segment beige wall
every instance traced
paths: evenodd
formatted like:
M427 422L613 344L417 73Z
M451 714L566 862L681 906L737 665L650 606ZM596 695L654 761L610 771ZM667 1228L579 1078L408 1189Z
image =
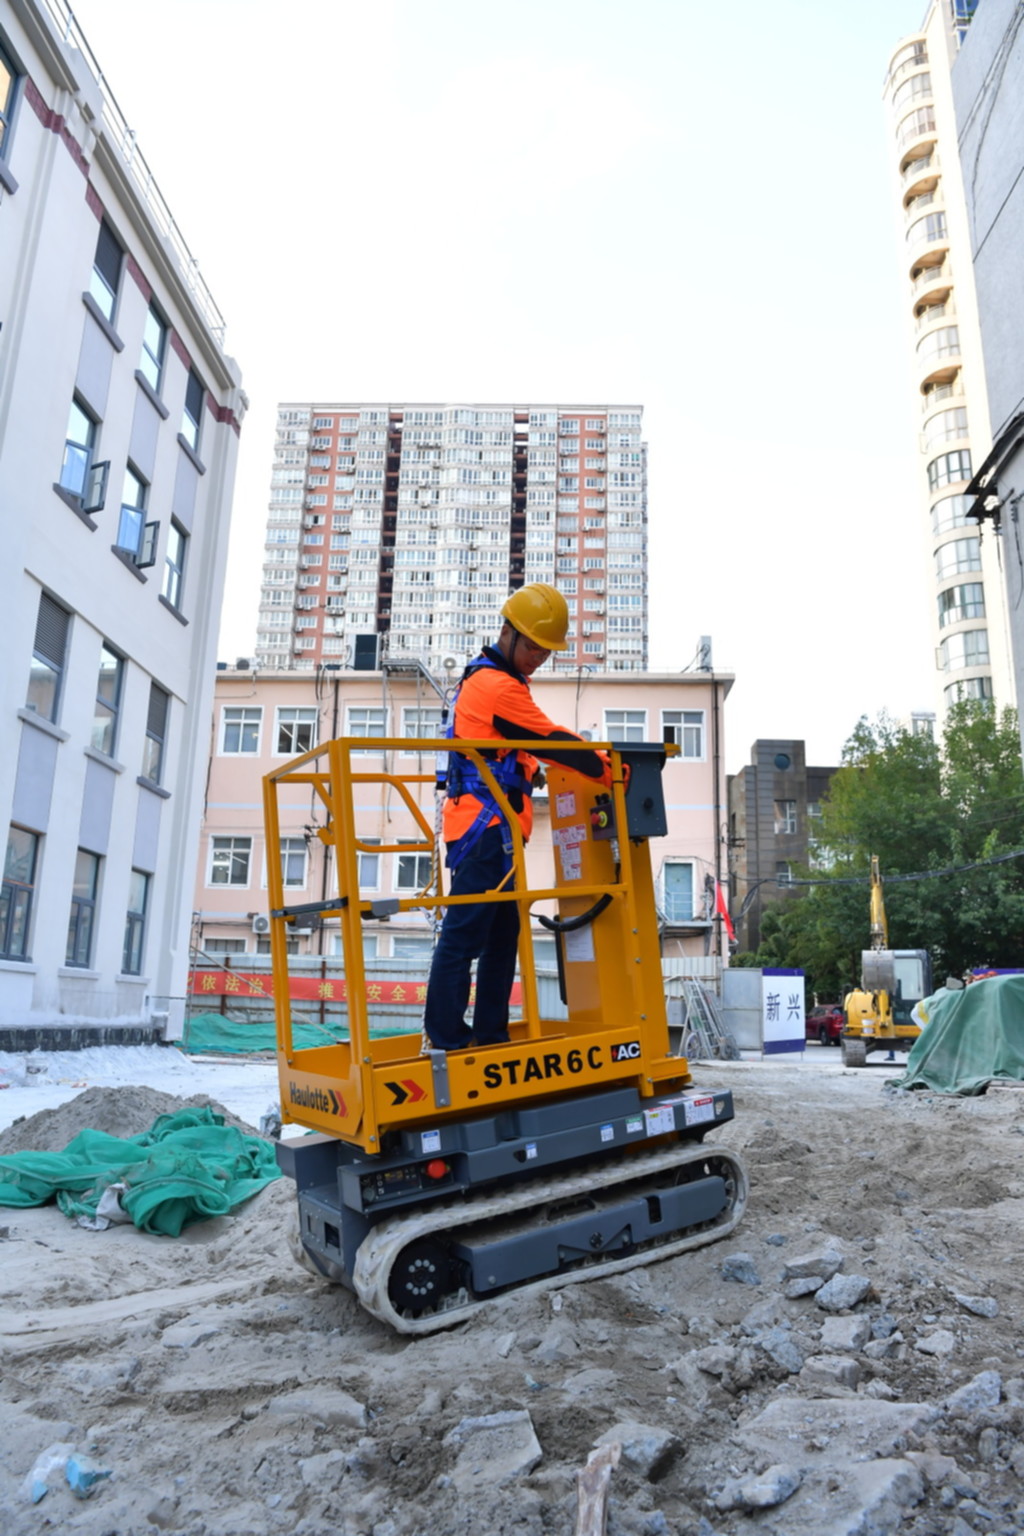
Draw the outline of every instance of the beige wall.
M225 939L253 954L259 945L252 919L267 915L266 858L261 792L262 776L296 754L279 750L284 711L302 710L315 717L318 740L328 740L333 733L366 734L364 710L384 711L385 732L394 738L406 735L407 710L438 708L440 702L425 680L349 671L266 675L228 670L217 674L208 789L197 870L195 905L201 947L213 953ZM533 691L538 703L558 725L596 739L662 741L665 724L685 719L685 755L667 762L663 778L670 833L650 844L658 903L664 919L662 949L667 956L725 954L723 936L704 895L706 876L726 882L725 845L724 703L732 677L693 674L625 676L616 674L534 679ZM415 835L412 820L393 794L367 790L365 803L357 798L362 835L390 843ZM428 948L431 932L425 916L405 914L384 924L366 924L366 935L380 957L389 957L417 938ZM312 839L307 858L296 843L295 872L304 882L288 888L290 902L315 901L321 897L323 874L319 844ZM552 867L550 828L543 796L538 798L529 858L532 881L547 883ZM310 798L290 792L282 801L281 835L300 839L315 820ZM228 884L215 876L214 863L225 864L228 851L214 839L238 838L240 854L248 850L247 882ZM377 885L366 893L384 896L398 893L398 855L382 854ZM299 953L333 953L336 929L332 926L298 940ZM424 785L420 801L433 825L434 793ZM397 754L402 770L415 770L413 755ZM433 758L424 758L422 771L432 771Z

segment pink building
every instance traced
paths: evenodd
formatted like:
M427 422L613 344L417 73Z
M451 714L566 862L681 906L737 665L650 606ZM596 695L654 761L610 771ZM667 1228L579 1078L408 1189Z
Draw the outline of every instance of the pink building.
M320 669L311 673L218 669L211 755L195 892L195 942L201 953L210 956L268 953L268 902L261 785L266 772L336 734L406 741L439 735L442 702L428 674L416 663L386 663L380 672ZM726 887L724 707L733 676L703 671L674 674L593 674L537 676L532 689L539 704L559 725L597 741L674 741L681 750L663 769L669 833L651 844L664 957L727 956L727 942L715 910L716 883ZM360 854L361 888L367 897L409 896L427 888L432 860L397 793L367 785L365 803L356 803L366 850ZM281 863L290 903L314 902L334 892L316 832L323 813L305 794L283 804ZM428 913L406 912L364 927L366 957L428 961L433 943ZM529 852L531 882L549 883L552 869L550 825L542 793ZM341 950L337 921L315 922L291 940L297 953L330 956ZM397 772L433 771L433 757L388 748ZM430 823L434 822L434 793L424 784L419 796ZM553 944L538 925L537 964ZM382 768L385 750L367 755L368 771Z

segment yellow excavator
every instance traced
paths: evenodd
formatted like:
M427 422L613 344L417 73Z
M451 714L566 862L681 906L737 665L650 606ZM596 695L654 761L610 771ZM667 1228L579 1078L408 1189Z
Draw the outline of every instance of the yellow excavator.
M281 1117L314 1133L278 1142L278 1162L296 1184L301 1262L354 1290L364 1308L402 1334L423 1334L458 1323L507 1292L550 1288L621 1272L728 1236L743 1215L748 1177L738 1156L704 1138L734 1117L729 1090L694 1085L687 1060L670 1052L648 839L668 833L661 771L673 748L659 743L607 744L614 771L611 791L556 766L547 767L554 870L548 880L530 885L521 826L492 770L493 742L459 742L500 806L512 845L512 875L483 897L446 897L435 848L435 772L402 772L399 766L448 751L447 741L343 738L330 741L276 769L263 781ZM468 900L518 903L521 1011L507 1044L422 1054L420 1032L382 1035L371 1030L362 936L365 925L410 910L427 912ZM310 917L338 921L344 952L346 1009L320 1043L300 1048L294 1037L287 937L291 926L307 926ZM335 888L320 902L290 904L280 875L280 806L312 792ZM431 854L433 873L427 889L382 900L360 896L357 859L362 851ZM538 920L556 939L560 991L567 1017L542 1017L530 929L535 904ZM394 840L383 845L367 829L384 792ZM524 740L507 746L535 752L543 745Z
M841 1041L842 1063L850 1067L864 1067L870 1052L883 1048L887 1053L908 1052L920 1033L920 1028L910 1017L914 1005L931 992L930 957L924 950L890 950L888 940L888 929L878 857L871 856L870 948L861 952L862 970L860 987L850 992L843 1001L846 1019Z

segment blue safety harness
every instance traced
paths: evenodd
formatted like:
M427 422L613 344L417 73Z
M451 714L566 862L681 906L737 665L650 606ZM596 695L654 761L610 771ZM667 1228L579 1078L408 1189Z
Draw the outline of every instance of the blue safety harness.
M506 873L512 866L513 843L509 823L475 763L452 749L449 753L446 784L447 798L456 800L464 793L472 794L481 804L480 811L466 832L447 846L446 866L454 872L475 846L493 818L497 815L501 829ZM489 758L488 766L505 795L517 790L527 797L532 796L532 784L522 771L515 750ZM495 661L483 655L467 667L453 697L448 721L443 734L450 739L454 739L457 703L462 686L473 673L485 667L503 671Z

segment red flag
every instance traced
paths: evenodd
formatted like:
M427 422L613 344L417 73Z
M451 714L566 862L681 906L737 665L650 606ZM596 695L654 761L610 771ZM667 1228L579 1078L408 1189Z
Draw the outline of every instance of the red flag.
M730 943L736 943L736 938L734 928L728 911L721 885L716 882L716 902L715 906L716 914L721 917L724 923Z

